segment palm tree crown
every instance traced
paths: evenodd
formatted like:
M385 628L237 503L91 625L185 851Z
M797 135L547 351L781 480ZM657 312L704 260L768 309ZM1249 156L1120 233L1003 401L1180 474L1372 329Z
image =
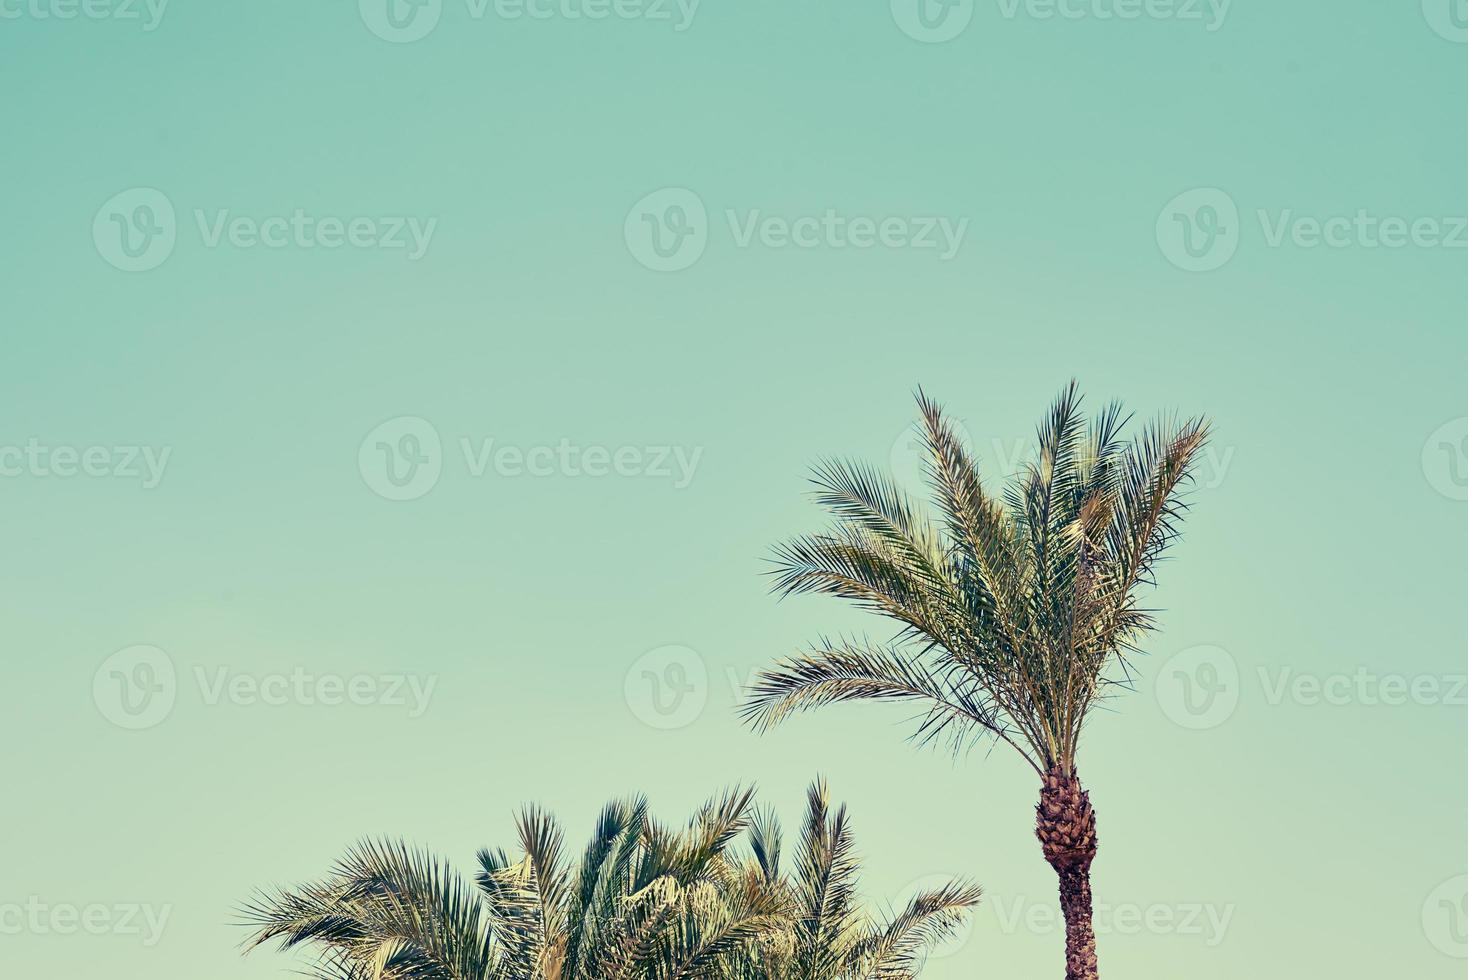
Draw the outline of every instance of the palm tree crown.
M1137 596L1175 536L1187 505L1180 494L1201 455L1209 430L1204 420L1158 421L1132 440L1122 438L1127 418L1115 403L1087 422L1074 382L1062 392L1038 428L1038 456L997 496L982 484L977 466L938 406L919 392L927 480L938 516L929 518L895 483L868 465L827 460L814 471L815 498L835 519L829 531L796 538L776 550L778 592L835 594L900 622L896 639L823 641L802 655L786 659L759 677L743 712L757 727L768 728L796 710L860 698L918 701L926 707L918 738L992 736L1016 749L1037 772L1071 775L1086 715L1108 682L1130 679L1127 656L1154 621Z
M845 809L831 815L824 785L813 786L793 873L781 872L782 835L771 813L753 809L751 792L733 792L706 803L680 833L654 822L642 798L611 803L602 812L591 840L575 867L563 859L561 830L545 812L528 807L518 819L521 856L513 861L502 851L480 851L475 887L465 883L432 856L397 843L364 843L351 850L325 881L263 895L245 911L253 928L251 947L276 939L286 948L308 944L319 953L314 969L319 977L351 980L904 980L916 976L926 950L958 926L979 897L978 888L958 882L918 895L890 919L876 922L854 904L856 867ZM734 845L742 835L748 842L747 852Z

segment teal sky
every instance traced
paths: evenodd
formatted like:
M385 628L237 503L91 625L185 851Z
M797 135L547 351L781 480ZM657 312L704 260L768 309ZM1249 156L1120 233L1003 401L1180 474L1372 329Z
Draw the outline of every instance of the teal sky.
M1467 795L1456 758L1468 729L1462 609L1468 518L1465 129L1454 105L1468 78L1468 10L1441 4L1066 2L960 4L929 30L906 3L624 3L602 20L595 0L520 8L446 0L426 35L397 42L380 6L264 0L246 5L103 3L66 20L67 0L0 0L5 379L0 425L8 832L0 843L0 974L262 980L301 965L271 951L240 958L233 910L257 887L313 877L361 835L402 834L470 868L476 847L512 843L512 811L530 799L553 808L579 842L603 799L641 789L668 820L731 782L757 782L793 823L805 784L819 772L852 808L875 904L934 874L974 877L989 893L971 935L928 967L932 979L1060 974L1053 878L1032 835L1035 777L1004 750L955 758L905 745L904 710L864 705L826 711L757 737L735 719L736 688L759 666L824 634L886 627L825 600L774 601L761 574L770 544L819 522L803 491L809 464L824 453L862 457L910 473L905 444L917 384L951 408L996 476L1066 380L1139 411L1205 412L1217 422L1215 451L1156 603L1165 610L1136 687L1093 721L1081 754L1103 842L1094 875L1106 975L1145 978L1460 976L1468 950ZM421 455L415 483L392 484L383 452ZM97 935L67 930L57 908L94 915Z

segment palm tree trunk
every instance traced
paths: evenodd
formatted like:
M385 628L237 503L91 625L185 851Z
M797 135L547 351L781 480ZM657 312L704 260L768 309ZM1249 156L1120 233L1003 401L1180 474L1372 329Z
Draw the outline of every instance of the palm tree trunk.
M1066 925L1066 980L1096 980L1098 973L1095 938L1092 921L1092 899L1090 869L1097 847L1095 812L1076 774L1055 768L1044 775L1037 815L1037 834L1047 860L1059 877L1060 902Z

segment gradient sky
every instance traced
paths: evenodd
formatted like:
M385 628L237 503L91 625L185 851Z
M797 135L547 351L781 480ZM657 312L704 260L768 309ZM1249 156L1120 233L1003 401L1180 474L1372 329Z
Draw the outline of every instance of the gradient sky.
M512 811L530 799L554 809L579 843L603 799L641 789L668 820L734 781L756 782L792 823L817 772L852 809L874 904L936 874L974 877L989 893L971 934L929 965L930 978L1058 976L1053 877L1033 837L1034 775L1004 750L955 758L905 745L904 710L868 704L830 710L756 737L735 719L736 690L758 666L824 634L886 627L820 598L774 601L761 574L771 543L817 524L804 476L821 454L863 456L911 477L907 432L919 383L961 419L992 475L1012 466L1051 397L1073 376L1092 398L1215 418L1215 452L1155 604L1166 609L1136 687L1095 718L1081 751L1103 842L1095 870L1101 964L1109 977L1459 977L1468 953L1467 795L1457 758L1468 730L1462 604L1468 525L1465 126L1454 102L1468 80L1468 11L1440 4L1065 2L961 2L953 8L769 1L534 5L453 0L392 21L380 3L133 4L95 0L72 20L65 0L0 0L5 381L0 426L7 831L0 839L0 974L264 980L300 965L271 951L241 958L234 910L256 887L314 877L361 835L401 834L470 868L476 847L512 843Z

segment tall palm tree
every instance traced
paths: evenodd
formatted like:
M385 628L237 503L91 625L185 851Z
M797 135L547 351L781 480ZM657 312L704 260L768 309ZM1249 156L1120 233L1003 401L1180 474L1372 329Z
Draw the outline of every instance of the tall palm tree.
M1075 768L1077 747L1089 711L1113 684L1130 682L1128 657L1155 622L1138 597L1178 531L1187 506L1182 497L1209 433L1205 420L1157 421L1129 441L1122 436L1128 417L1113 403L1088 422L1074 381L1060 395L1038 428L1038 457L997 496L983 485L976 464L939 407L919 391L927 481L938 517L929 517L891 480L866 465L827 460L814 470L815 498L835 519L830 530L792 540L776 549L776 592L833 594L901 624L893 640L826 640L760 674L742 711L762 731L797 710L857 699L913 701L925 707L915 735L919 741L952 737L955 748L987 736L1014 749L1041 778L1036 830L1045 858L1057 874L1066 928L1067 980L1097 977L1090 872L1097 846L1095 813Z
M398 843L363 843L352 849L325 881L263 895L247 908L251 948L276 939L285 947L314 946L316 976L346 980L900 980L914 977L927 947L956 927L979 896L976 888L958 883L917 896L892 920L875 925L853 907L854 859L844 810L828 821L824 786L813 789L797 870L789 879L779 873L780 835L772 816L753 812L751 793L736 791L705 804L682 832L670 832L650 818L643 798L611 803L602 812L591 841L574 869L562 857L562 832L546 813L530 807L517 819L522 857L512 862L503 851L481 851L474 888L436 859ZM748 856L731 847L742 833L749 839Z

